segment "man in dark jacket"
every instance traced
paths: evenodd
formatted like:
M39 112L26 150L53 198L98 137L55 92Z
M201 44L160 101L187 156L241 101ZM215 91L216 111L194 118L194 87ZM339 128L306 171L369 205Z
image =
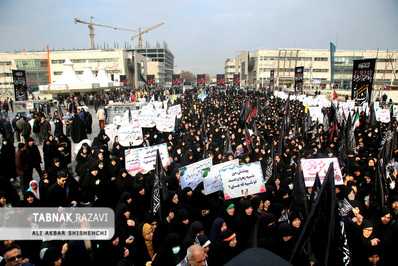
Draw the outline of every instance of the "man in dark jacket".
M57 176L57 182L48 188L47 201L54 207L60 207L77 206L77 202L78 198L76 194L76 190L74 185L68 182L68 173L64 170L58 171Z
M21 122L20 125L21 134L25 143L27 143L27 141L30 135L31 129L31 127L29 123L28 122L26 117L23 117ZM18 121L17 124L18 126Z
M40 142L41 143L51 135L51 127L50 123L46 120L46 118L42 116L40 119L41 119L39 134Z
M35 168L37 172L40 177L41 177L42 171L40 164L42 163L42 160L40 152L37 146L34 142L33 138L29 138L28 141L27 150L28 150L30 161L29 159L30 167L32 168L32 172Z
M19 143L18 146L18 150L15 155L16 173L19 174L22 193L24 194L27 189L29 188L29 183L32 179L32 174L33 170L29 162L29 154L26 145L23 143Z
M7 116L6 120L3 125L5 131L6 137L12 144L14 142L13 133L11 122L10 118L8 117Z

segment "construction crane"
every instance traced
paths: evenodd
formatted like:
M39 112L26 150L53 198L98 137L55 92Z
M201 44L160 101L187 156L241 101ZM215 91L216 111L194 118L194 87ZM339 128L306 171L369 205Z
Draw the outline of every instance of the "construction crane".
M141 31L141 26L139 29L139 34L135 35L136 36L131 37L131 41L132 40L137 37L139 37L139 39L138 48L142 48L142 40L141 35L146 33L154 29L163 25L164 23L162 22L143 31Z
M74 18L74 22L75 24L80 23L89 25L88 27L90 30L90 34L89 34L91 42L91 49L95 49L94 36L94 27L92 26L97 26L109 28L116 30L121 30L135 32L137 31L133 30L121 28L110 26L93 23L92 20L94 17L91 16L90 18L90 22L83 21L78 19L79 18Z

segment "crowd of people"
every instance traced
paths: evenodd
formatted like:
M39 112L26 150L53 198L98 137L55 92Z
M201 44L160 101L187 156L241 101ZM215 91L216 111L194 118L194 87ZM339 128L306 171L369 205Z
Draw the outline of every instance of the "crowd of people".
M134 101L141 97L164 99L166 90L156 90L145 92L119 91L62 100L57 110L64 110L63 116L57 111L47 117L44 110L38 110L34 117L39 129L29 129L27 119L23 117L12 123L16 133L17 150L12 135L3 134L0 160L1 166L0 207L111 207L115 212L115 234L111 240L35 241L2 241L1 245L6 248L3 253L6 261L28 260L37 265L100 265L162 265L223 265L245 250L254 247L267 249L288 261L306 220L292 205L295 174L302 158L339 158L345 184L336 187L336 196L340 202L348 201L353 208L343 217L352 265L389 265L394 259L397 245L398 191L395 182L398 173L394 166L387 169L390 174L385 187L385 203L382 207L372 194L376 181L378 160L383 137L390 130L396 140L397 121L393 119L389 125L372 120L364 111L359 113L360 124L355 130L355 148L344 156L340 155L343 138L344 118L338 123L334 120L335 112L331 106L322 110L328 119L308 122L305 105L298 101L277 99L268 91L206 91L207 97L202 100L198 98L198 91L194 89L181 94L173 104L181 104L182 116L171 133L160 132L154 128L143 128L144 141L139 147L167 143L170 165L164 166L165 176L161 177L165 185L162 190L167 196L162 199L160 211L153 215L151 202L155 176L154 172L130 174L126 169L124 154L126 148L120 144L117 137L111 141L103 127L90 145L83 144L76 156L72 156L70 136L74 144L84 140L92 131L92 117L79 106L79 100L95 106L96 111L111 101ZM266 182L266 192L229 200L224 199L222 191L205 195L203 182L193 189L189 187L181 188L179 168L210 157L214 165L237 158L242 165L260 161L264 177L271 157L273 168L272 175ZM310 253L302 265L322 265ZM19 176L22 200L17 190L10 182ZM40 181L31 180L34 169L39 173ZM398 158L398 150L394 143L391 158ZM310 201L312 189L307 187L306 201ZM55 122L54 133L47 123L51 119ZM42 157L38 147L42 148ZM70 168L72 160L75 166Z

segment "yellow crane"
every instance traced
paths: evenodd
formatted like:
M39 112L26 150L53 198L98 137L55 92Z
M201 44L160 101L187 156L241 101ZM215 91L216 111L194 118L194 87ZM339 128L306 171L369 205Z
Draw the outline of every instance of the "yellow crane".
M139 34L135 35L136 36L131 37L131 41L132 40L137 37L139 37L138 48L142 48L142 40L141 35L146 33L154 29L163 25L164 23L162 22L143 31L141 31L141 26L139 29Z
M137 31L133 30L121 28L105 25L97 24L92 22L92 19L95 18L91 16L90 18L90 22L83 21L78 19L79 18L74 18L74 23L76 24L78 23L87 24L89 29L90 29L90 34L89 34L91 42L91 49L95 49L94 36L94 27L92 26L97 26L109 28L116 30L121 30L135 32Z

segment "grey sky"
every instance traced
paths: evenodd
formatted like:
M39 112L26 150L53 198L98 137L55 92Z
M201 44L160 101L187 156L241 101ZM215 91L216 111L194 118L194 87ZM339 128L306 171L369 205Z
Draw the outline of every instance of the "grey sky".
M0 0L0 52L19 50L44 50L47 44L53 49L81 49L90 47L89 30L85 24L74 24L73 19L77 18L88 21L90 16L96 17L95 23L109 25L136 30L140 27L150 27L161 22L166 24L143 36L143 45L147 42L155 48L157 40L161 45L165 40L175 57L176 69L182 69L198 73L223 73L225 59L234 57L241 51L247 50L252 51L262 48L303 48L328 49L330 40L336 44L338 49L398 49L398 0L290 0L268 1L250 0L244 1L204 0L200 1L184 0L148 0L144 1L126 0ZM106 43L112 48L116 41L121 49L126 41L134 48L139 40L129 41L134 32L118 31L95 26L95 43L102 45Z

